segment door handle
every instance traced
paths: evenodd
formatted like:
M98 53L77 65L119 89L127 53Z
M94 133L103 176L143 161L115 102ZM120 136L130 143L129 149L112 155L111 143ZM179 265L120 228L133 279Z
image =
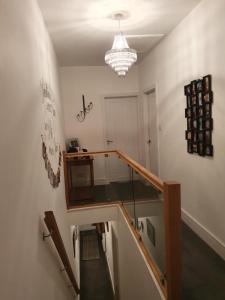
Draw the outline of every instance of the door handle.
M113 143L113 141L111 140L107 140L107 144Z
M150 139L146 142L149 144L151 144L151 140Z

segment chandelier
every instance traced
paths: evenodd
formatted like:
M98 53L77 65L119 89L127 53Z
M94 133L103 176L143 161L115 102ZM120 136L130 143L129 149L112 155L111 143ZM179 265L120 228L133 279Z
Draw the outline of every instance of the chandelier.
M128 71L133 64L137 61L137 55L136 50L129 48L127 41L125 37L121 31L119 31L119 33L115 35L113 44L112 49L107 51L105 55L105 63L109 65L118 75L119 76L125 76ZM119 24L119 30L120 28L120 18L118 18Z

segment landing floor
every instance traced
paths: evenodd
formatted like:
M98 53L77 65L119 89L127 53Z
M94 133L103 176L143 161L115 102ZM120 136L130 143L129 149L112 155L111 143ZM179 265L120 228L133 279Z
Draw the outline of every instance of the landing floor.
M186 225L183 222L182 227L182 262L183 266L182 283L182 300L225 300L225 262L204 242ZM102 247L99 241L100 259L85 261L81 261L81 300L113 300L113 295L108 268ZM82 235L81 237L81 244L82 242Z
M187 226L183 224L182 229L182 258L183 262L182 291L182 300L225 300L225 261L220 258L207 244L203 241Z
M81 282L81 294L80 300L113 300L113 292L111 284L110 277L106 260L103 250L102 245L100 240L98 240L99 251L100 257L99 259L85 260L80 260ZM83 241L83 235L88 234L88 230L81 233L81 248ZM94 233L90 231L90 235Z

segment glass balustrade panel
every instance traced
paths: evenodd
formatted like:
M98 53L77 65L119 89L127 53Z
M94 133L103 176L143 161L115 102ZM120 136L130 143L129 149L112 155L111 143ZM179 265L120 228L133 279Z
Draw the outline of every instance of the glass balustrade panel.
M135 225L149 254L150 255L161 274L165 274L165 232L163 198L163 194L156 188L147 180L143 177L137 173L135 173L133 181L134 191L135 213Z
M129 202L131 199L131 169L125 161L119 158L119 156L115 153L106 154L84 155L71 158L67 163L69 187L69 200L70 206L75 206L87 204L93 204L121 202Z

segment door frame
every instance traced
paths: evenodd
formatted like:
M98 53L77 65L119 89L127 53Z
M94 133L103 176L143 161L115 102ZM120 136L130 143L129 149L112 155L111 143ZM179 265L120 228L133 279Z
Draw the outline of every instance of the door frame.
M142 102L143 122L144 134L143 139L144 137L144 142L143 140L144 146L145 162L145 166L147 169L147 156L149 153L149 147L148 147L146 142L147 142L149 128L145 128L144 124L148 124L149 126L149 120L148 101L148 95L152 93L153 92L155 93L155 97L157 114L157 124L156 122L157 130L157 137L158 157L158 175L160 178L161 171L160 173L161 167L160 169L161 164L160 163L160 154L159 156L160 150L160 141L159 136L160 130L159 123L158 104L158 87L156 83L155 83L144 89L142 93L143 100Z
M102 94L101 97L101 102L103 121L103 143L105 150L107 149L106 134L106 125L107 121L106 110L106 106L105 101L109 98L121 98L134 97L136 98L137 118L138 127L137 129L138 133L142 132L141 131L141 117L140 100L140 96L139 92L122 92L120 93L116 93ZM139 162L141 157L140 153L141 151L140 147L142 140L141 142L140 134L138 134L137 140L138 142L137 149L137 153L138 157L137 158ZM109 173L109 165L107 162L107 158L105 161L105 171L106 179L108 179ZM115 149L118 150L120 149Z

